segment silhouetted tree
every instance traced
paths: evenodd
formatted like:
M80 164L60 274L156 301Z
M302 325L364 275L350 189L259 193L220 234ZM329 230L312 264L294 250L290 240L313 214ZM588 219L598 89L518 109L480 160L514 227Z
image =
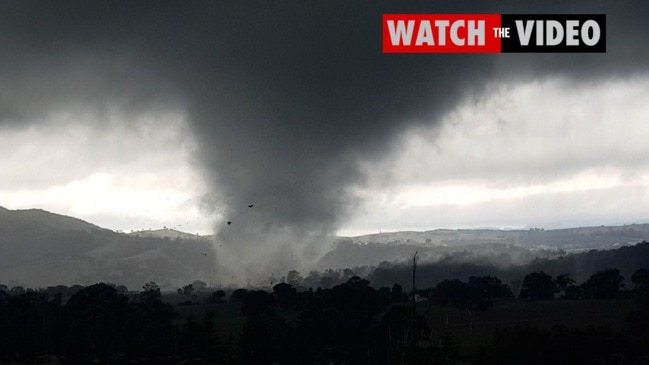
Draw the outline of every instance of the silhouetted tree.
M142 302L149 303L156 303L161 301L162 295L159 286L155 282L151 281L146 283L143 287L143 291L140 293L139 297Z
M5 296L0 296L0 361L5 360L9 362L29 363L35 360L42 352L55 350L55 340L58 334L54 332L59 327L58 318L58 306L47 302L46 293L39 293L31 291L19 295Z
M286 308L296 305L295 304L297 296L297 292L295 288L291 285L286 283L278 283L273 288L273 292L278 303L281 307Z
M235 290L234 290L230 297L230 300L233 301L242 301L245 297L247 295L248 291L247 289L240 288Z
M21 286L16 286L12 288L11 287L10 294L13 295L17 295L15 296L21 295L26 293L26 289Z
M185 285L182 289L183 289L183 294L187 296L191 296L194 291L194 287L193 284L187 284L189 285Z
M129 323L136 346L129 350L142 356L150 357L163 354L169 354L172 349L174 340L174 329L172 323L175 313L171 305L162 302L162 295L159 287L156 283L151 281L145 284L142 291L129 304L130 311L128 324Z
M391 302L396 303L401 303L407 301L407 297L403 291L403 290L402 286L396 283L395 284L394 283L390 292L390 298Z
M271 307L275 302L274 297L270 294L265 291L261 290L253 290L248 292L243 298L243 301L241 306L241 310L244 315L248 317L251 317L262 314L267 314L271 312Z
M469 310L473 308L484 309L484 305L480 302L481 296L478 290L459 280L455 279L453 280L444 280L437 284L433 290L432 293L433 300L439 304L444 305L452 305L458 309Z
M575 285L575 280L569 275L571 274L561 274L563 275L558 275L554 280L555 283L557 287L561 290L565 290L565 288L571 285Z
M71 296L84 289L85 287L81 285L75 284L68 288L67 294L70 296Z
M107 359L111 356L125 352L132 339L132 334L129 330L129 313L128 298L116 292L115 288L107 284L99 283L80 290L70 298L64 309L66 329L65 353L72 358L85 359L89 361L94 358Z
M557 289L552 276L551 276L541 271L528 274L524 277L520 295L520 298L535 299L552 299Z
M621 274L619 269L606 269L593 274L583 285L583 292L586 297L592 299L611 299L617 297L620 289L624 288L624 283L623 285L624 278Z
M638 296L645 296L649 295L649 269L644 268L640 268L635 271L632 275L632 281L635 285L634 290Z
M211 304L215 304L222 303L224 296L225 298L226 293L222 290L219 289L214 292L207 298L207 302Z
M379 363L378 355L384 353L379 344L378 319L388 303L388 298L370 286L368 281L357 277L350 277L346 283L338 285L331 289L322 290L315 294L313 299L299 315L298 325L296 329L295 347L301 349L297 363Z
M275 313L273 309L275 302L275 297L271 294L262 290L253 290L245 292L242 298L241 311L245 316L246 320L239 343L240 357L241 364L266 364L277 363L280 359L280 355L285 355L291 351L288 346L282 346L282 342L287 338L287 329L284 320L278 317ZM291 285L284 283L280 283L275 286L281 294L280 297L290 291Z
M634 291L634 295L637 305L636 309L630 312L626 319L630 322L632 331L637 334L641 335L646 339L649 334L649 269L642 268L635 271L632 276L632 281L635 285Z
M330 269L326 269L328 270L325 270L321 277L320 284L322 288L330 288L332 287L340 282L340 273L341 272Z
M562 298L571 299L576 299L576 293L575 280L568 274L563 274L558 276L553 280L558 290L560 291Z
M502 283L501 280L496 277L490 276L470 276L468 280L468 285L472 288L476 290L483 299L506 298L514 297L510 287Z

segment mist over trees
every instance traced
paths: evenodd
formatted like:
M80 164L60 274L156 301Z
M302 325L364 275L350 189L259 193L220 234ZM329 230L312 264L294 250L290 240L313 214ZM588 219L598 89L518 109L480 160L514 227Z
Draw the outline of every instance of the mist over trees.
M568 275L569 279L576 280L580 282L586 281L594 272L611 268L619 268L619 274L629 279L637 269L649 266L649 243L643 242L634 245L622 247L614 250L593 250L586 252L562 256L551 259L536 259L525 265L497 266L477 260L473 261L455 260L453 254L441 260L430 262L422 262L418 268L421 284L431 286L444 279L461 278L467 278L471 276L496 276L505 283L517 290L519 285L514 285L525 277L529 272L543 272L553 276ZM408 283L410 279L410 270L407 264L385 262L370 270L368 279L380 286L389 285L394 282L402 283Z

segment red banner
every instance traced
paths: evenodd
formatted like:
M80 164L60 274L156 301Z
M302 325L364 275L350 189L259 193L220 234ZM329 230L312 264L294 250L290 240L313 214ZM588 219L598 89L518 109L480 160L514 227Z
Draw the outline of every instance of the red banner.
M383 53L499 53L501 49L501 40L494 29L501 29L501 14L383 14Z

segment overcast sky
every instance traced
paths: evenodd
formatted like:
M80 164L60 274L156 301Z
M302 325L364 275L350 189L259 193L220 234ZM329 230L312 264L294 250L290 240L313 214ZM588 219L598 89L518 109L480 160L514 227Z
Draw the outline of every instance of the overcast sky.
M437 128L419 128L406 132L401 139L401 149L380 163L366 166L373 182L358 189L366 198L362 213L355 217L347 228L352 235L370 230L424 230L436 227L457 228L491 227L496 228L521 228L534 227L559 228L589 225L640 223L649 221L646 207L649 201L649 149L646 140L649 135L649 78L645 76L626 80L609 80L593 85L578 85L559 78L520 83L496 84L477 100L466 101L444 118L444 123Z
M269 255L315 257L319 250L311 238L334 234L351 235L381 231L465 227L560 227L649 221L649 174L647 170L649 151L649 63L645 1L393 1L342 1L157 2L105 1L2 1L0 12L0 205L13 209L40 208L78 217L108 228L128 231L166 226L194 233L214 233L229 250L222 255L253 264ZM603 13L607 14L607 54L385 55L381 53L381 15L385 13ZM269 250L259 250L261 240Z

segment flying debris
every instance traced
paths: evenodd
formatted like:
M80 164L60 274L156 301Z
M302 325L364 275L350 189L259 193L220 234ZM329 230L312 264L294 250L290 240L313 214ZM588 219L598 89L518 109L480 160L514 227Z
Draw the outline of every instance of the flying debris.
M251 208L255 205L251 204L247 206L249 207L250 208Z
M233 222L229 221L227 223L228 225L232 225L230 224Z

